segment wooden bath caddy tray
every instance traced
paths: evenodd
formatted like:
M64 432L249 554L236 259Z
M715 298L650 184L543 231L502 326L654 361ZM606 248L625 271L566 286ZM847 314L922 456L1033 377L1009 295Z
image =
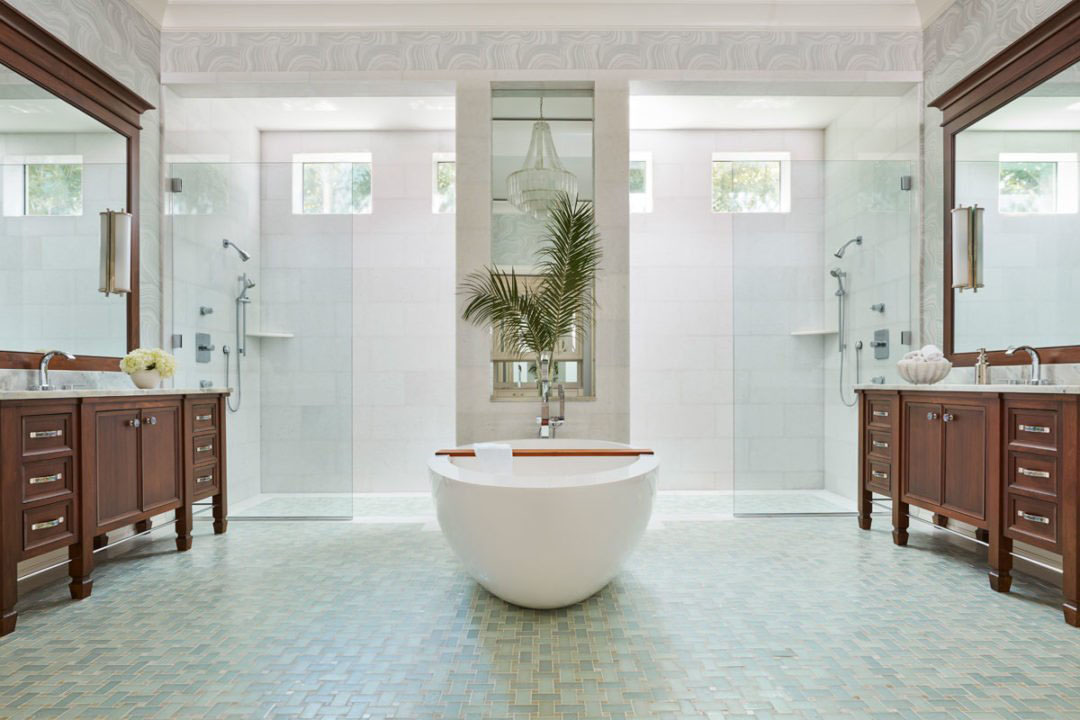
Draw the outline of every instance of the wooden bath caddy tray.
M650 449L617 448L599 449L575 448L550 449L542 448L516 448L512 450L513 457L611 457L653 455L654 451ZM436 451L435 455L439 456L460 457L475 457L475 450L467 448L462 449L443 449Z

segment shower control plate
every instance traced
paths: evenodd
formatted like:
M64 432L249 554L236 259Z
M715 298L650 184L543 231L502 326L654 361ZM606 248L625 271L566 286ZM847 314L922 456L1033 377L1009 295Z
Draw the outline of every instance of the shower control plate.
M214 347L209 333L196 333L196 363L210 363Z
M888 359L890 354L889 329L879 329L874 332L874 337L871 345L874 351L874 358L880 360Z

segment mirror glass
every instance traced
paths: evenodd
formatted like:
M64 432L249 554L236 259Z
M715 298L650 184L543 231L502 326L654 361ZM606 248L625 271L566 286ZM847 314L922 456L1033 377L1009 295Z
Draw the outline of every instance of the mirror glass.
M0 66L0 327L0 350L27 353L59 348L77 355L120 356L126 352L126 294L106 296L98 291L102 210L127 210L127 139L6 67Z
M1035 88L956 135L956 205L983 207L983 287L976 292L954 290L954 351L971 352L981 348L997 351L1016 343L1042 347L1080 344L1080 325L1074 316L1080 304L1080 109L1080 68L1073 67Z

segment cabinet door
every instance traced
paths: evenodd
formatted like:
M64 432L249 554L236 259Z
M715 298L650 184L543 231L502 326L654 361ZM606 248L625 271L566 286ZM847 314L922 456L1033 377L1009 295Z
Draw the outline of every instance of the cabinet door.
M99 526L125 519L140 512L139 481L139 413L135 410L98 411L94 417L96 437L94 462L95 462L97 522Z
M943 409L943 421L945 440L944 505L979 519L986 519L986 467L987 419L984 407L960 405L946 405Z
M178 505L181 495L181 464L180 431L181 423L179 406L143 409L141 431L142 511L149 511L171 504Z
M941 505L942 491L943 450L942 443L942 406L937 404L914 402L904 402L905 429L904 448L904 493L912 498L937 505Z

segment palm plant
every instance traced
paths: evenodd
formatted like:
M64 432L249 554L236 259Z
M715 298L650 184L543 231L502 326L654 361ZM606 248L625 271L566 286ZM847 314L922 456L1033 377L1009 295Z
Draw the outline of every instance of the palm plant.
M529 286L521 282L513 270L506 272L493 267L486 267L469 275L460 287L467 299L462 318L480 327L492 327L502 350L536 356L539 382L546 385L548 368L560 339L574 333L583 338L591 326L596 305L594 289L602 253L600 236L596 228L593 207L564 193L558 197L549 210L545 242L537 252L537 281Z

